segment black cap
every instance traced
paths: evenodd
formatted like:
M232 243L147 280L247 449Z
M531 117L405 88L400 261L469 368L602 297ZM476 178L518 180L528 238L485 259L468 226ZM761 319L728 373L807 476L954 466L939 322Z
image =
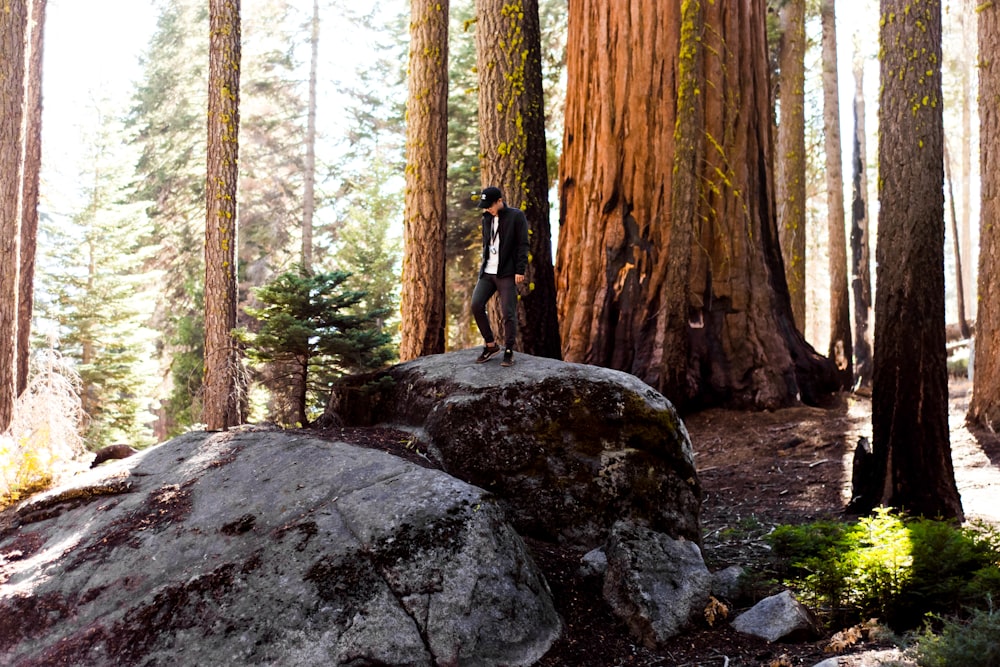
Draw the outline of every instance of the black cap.
M482 190L477 207L481 209L486 209L502 198L502 193L500 189L496 187L491 186Z

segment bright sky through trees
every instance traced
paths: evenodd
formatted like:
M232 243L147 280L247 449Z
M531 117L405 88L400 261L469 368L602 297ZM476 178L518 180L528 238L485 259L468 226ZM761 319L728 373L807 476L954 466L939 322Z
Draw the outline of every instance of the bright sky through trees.
M80 136L95 125L97 101L105 98L117 109L123 109L131 95L134 83L140 72L139 56L145 48L155 27L157 13L151 0L49 0L46 17L43 74L43 149L42 196L49 202L42 207L64 212L76 196L73 185L85 143Z

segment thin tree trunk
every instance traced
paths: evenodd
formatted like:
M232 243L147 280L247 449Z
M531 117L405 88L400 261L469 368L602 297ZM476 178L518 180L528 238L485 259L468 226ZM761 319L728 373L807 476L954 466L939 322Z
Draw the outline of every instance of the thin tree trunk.
M795 323L799 331L804 332L806 319L806 165L804 93L806 37L805 32L805 0L789 0L780 9L781 37L779 47L779 99L780 119L777 127L776 194L779 234L786 279Z
M872 352L870 328L872 302L871 291L867 167L865 124L865 105L863 89L863 60L855 53L854 75L855 79L853 156L853 189L851 245L852 251L852 283L855 317L855 388L870 389L872 376Z
M25 149L21 231L17 349L17 395L22 394L27 385L30 359L30 340L33 305L35 264L38 221L39 175L41 162L42 82L42 55L46 0L32 0L30 24L30 33L25 114Z
M401 327L400 360L405 361L426 355L441 353L445 348L445 249L447 226L448 15L450 6L447 0L413 0L411 5L409 77L408 81L406 181L404 221L404 251L401 298Z
M947 140L943 145L943 160L948 191L948 196L951 218L951 226L955 265L956 290L957 300L957 314L960 334L964 340L970 337L970 330L965 315L965 295L962 265L962 257L960 247L958 223L954 195L953 181L951 174L951 157L947 147Z
M507 204L524 211L529 227L529 260L525 285L521 287L518 305L518 346L524 353L559 359L561 354L549 216L547 159L538 0L477 0L477 67L479 79L479 123L482 184L500 186ZM494 299L494 328L502 332L499 300Z
M10 0L0 12L0 265L3 269L0 273L0 434L11 424L17 389L18 300L20 256L22 171L24 162L23 121L25 97L25 57L28 11L25 0Z
M856 504L860 510L883 504L924 517L963 518L962 506L955 482L949 442L948 395L945 340L944 277L943 126L941 96L941 6L939 0L927 0L911 8L908 0L881 0L881 14L884 18L880 31L880 67L881 89L879 112L880 203L878 221L874 369L872 401L873 413L873 452L882 482L881 493Z
M309 85L304 186L301 263L304 270L311 270L313 258L313 221L315 206L314 192L315 178L315 155L316 133L318 52L319 31L320 25L318 0L314 0L310 42L311 51Z
M829 244L830 298L830 342L828 356L837 368L840 387L845 390L853 386L853 345L851 329L850 302L847 275L847 255L845 233L845 217L843 187L842 152L840 121L835 9L833 0L824 0L821 4L823 81L824 97L824 132L825 138Z
M996 431L1000 429L1000 282L997 278L1000 274L1000 196L1000 140L1000 5L994 4L982 5L978 15L979 67L980 161L981 186L980 247L978 274L978 307L976 321L973 390L969 413L970 420Z
M972 260L971 219L972 196L971 192L973 155L972 150L972 110L978 104L971 92L971 74L978 65L973 41L967 38L962 46L960 61L962 65L960 77L962 120L962 136L961 225L961 253L966 259L963 270L963 283L967 291L965 303L975 299L976 280L973 271L976 264ZM969 35L975 32L977 18L976 4L971 0L964 0L961 9L961 18L962 34ZM971 314L967 305L962 318L967 322Z
M206 267L205 288L205 367L203 409L203 420L209 430L225 430L240 423L243 394L240 353L233 335L236 324L238 286L236 269L238 154L241 39L240 0L210 0L210 50L209 81L206 204L207 209L205 255Z

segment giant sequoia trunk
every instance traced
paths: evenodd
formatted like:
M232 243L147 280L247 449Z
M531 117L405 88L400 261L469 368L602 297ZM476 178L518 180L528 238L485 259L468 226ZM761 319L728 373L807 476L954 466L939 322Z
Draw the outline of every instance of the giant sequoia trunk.
M772 130L763 0L728 4L640 0L627 4L582 0L569 4L568 79L564 150L560 173L561 221L557 268L558 301L565 359L628 370L684 407L714 404L768 408L812 398L832 385L832 366L807 345L794 326L779 245L771 174Z
M520 348L526 353L553 358L561 357L549 215L547 157L545 137L538 0L477 0L477 65L479 85L479 122L482 180L484 186L495 185L502 189L507 204L523 210L529 225L529 261L525 285L519 290L518 335ZM495 331L502 331L498 307L493 317Z
M206 200L205 281L205 371L203 387L203 420L209 430L224 430L241 422L245 386L241 382L242 361L234 336L237 311L237 274L236 270L238 153L241 41L240 0L210 0L210 42Z
M414 0L411 4L411 40L408 80L406 159L406 184L404 222L404 252L400 301L402 317L401 324L400 360L407 361L421 356L445 352L445 248L447 228L447 194L448 18L449 4L447 0Z
M994 430L1000 429L1000 281L996 280L1000 272L1000 167L997 160L1000 155L1000 45L1000 6L990 4L983 6L978 16L980 64L979 73L980 111L981 207L978 306L976 321L973 395L969 412L970 419Z
M856 509L865 510L884 504L928 517L962 518L962 508L955 482L949 443L944 294L943 126L941 96L941 6L939 0L929 0L910 6L910 0L882 0L881 5L880 61L879 154L880 201L876 253L875 349L872 399L873 419L872 451L880 469L880 489L856 489Z
M805 260L806 256L806 163L804 93L806 39L805 34L805 0L790 0L780 9L781 35L779 46L779 73L778 94L780 119L777 130L776 187L779 237L792 310L796 325L800 332L805 332L806 302Z

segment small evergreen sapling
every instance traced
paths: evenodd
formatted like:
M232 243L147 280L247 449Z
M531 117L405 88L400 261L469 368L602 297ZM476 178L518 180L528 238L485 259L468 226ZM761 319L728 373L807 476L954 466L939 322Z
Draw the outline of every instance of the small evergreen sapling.
M303 426L308 425L310 411L323 405L332 382L340 376L379 368L394 356L389 344L392 338L379 325L387 314L384 309L366 310L364 306L366 292L346 289L345 282L351 274L343 271L317 272L300 268L280 275L267 284L255 290L256 297L263 305L259 308L247 308L247 313L259 321L257 334L246 334L248 356L257 363L277 365L285 371L271 375L275 381L270 389L290 392L294 398L298 423Z

